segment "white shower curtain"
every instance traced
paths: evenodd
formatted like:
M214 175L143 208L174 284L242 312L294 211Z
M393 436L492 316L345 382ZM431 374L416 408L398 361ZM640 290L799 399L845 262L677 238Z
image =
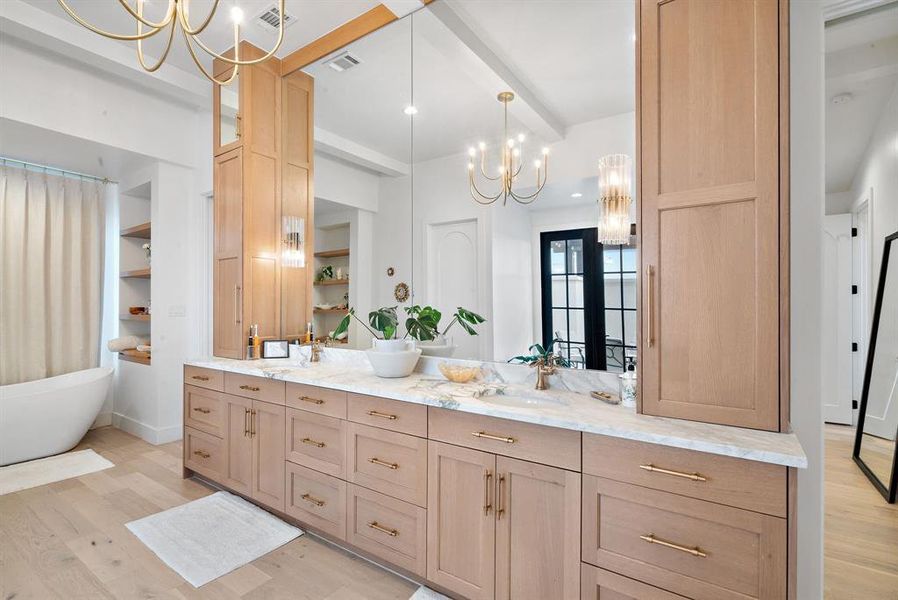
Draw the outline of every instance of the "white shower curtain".
M102 315L105 219L102 183L0 165L0 385L29 381L98 366Z

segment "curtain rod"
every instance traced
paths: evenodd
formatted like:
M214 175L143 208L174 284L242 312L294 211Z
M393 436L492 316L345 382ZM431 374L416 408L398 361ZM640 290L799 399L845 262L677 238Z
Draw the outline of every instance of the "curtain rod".
M101 177L69 170L29 162L0 156L0 160L5 164L14 163L20 165L27 170L28 167L39 169L45 172L56 172L69 175L76 176L82 179L91 179L105 184L110 183L118 184L119 182L111 180L105 177Z

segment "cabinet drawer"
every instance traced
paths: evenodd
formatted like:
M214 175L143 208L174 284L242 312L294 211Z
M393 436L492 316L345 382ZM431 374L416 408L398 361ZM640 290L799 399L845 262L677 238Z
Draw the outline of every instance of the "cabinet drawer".
M384 560L422 577L426 577L426 513L425 509L355 485L350 484L348 493L347 522L347 542Z
M336 418L311 413L287 407L286 455L287 460L337 477L346 478L346 430L347 422Z
M224 408L226 403L223 398L224 393L190 385L184 385L184 425L208 433L217 437L224 437Z
M780 599L786 597L786 519L734 508L633 485L585 475L583 481L582 560L606 569L697 600Z
M542 426L450 410L429 408L429 438L493 453L578 471L581 464L581 432Z
M224 391L224 372L216 370L185 365L184 368L184 383L213 390L220 391Z
M589 474L764 513L782 517L786 517L787 467L641 442L591 434L583 434L583 472Z
M224 445L221 439L204 432L185 427L183 444L184 452L184 466L204 476L216 481L220 480L224 455Z
M286 382L286 404L290 407L342 419L346 418L347 393L342 391L302 384Z
M427 437L427 406L372 396L350 393L348 397L348 418L352 421L380 428L423 437Z
M348 427L347 458L348 480L357 484L421 506L426 506L427 458L427 441L421 438L349 422Z
M341 540L346 540L346 512L347 484L341 480L298 465L286 462L286 500L285 513L305 523Z
M688 600L683 597L617 574L583 563L581 567L581 600Z
M285 382L262 377L258 377L227 372L224 378L225 392L236 395L281 405L285 405Z

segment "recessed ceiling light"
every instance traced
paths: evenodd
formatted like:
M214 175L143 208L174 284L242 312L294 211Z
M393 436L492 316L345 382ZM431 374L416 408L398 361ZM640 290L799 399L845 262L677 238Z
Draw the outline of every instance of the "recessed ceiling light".
M835 96L831 99L832 104L836 105L843 104L847 103L853 100L853 94L849 93L842 93Z
M576 193L572 193L571 196L573 198L579 198L583 196L583 194L579 192L574 192Z
M413 115L417 114L418 111L416 107L412 105L409 106L408 106L404 109L404 113L407 115Z

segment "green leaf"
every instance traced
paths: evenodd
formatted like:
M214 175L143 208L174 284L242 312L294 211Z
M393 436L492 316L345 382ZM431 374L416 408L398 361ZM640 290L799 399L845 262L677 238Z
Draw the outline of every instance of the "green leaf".
M350 308L348 313L342 319L334 331L333 336L335 338L348 330L349 325L351 321L352 316L354 316L354 309Z
M465 322L473 324L479 324L485 322L484 318L478 314L468 310L462 307L457 307L457 311L455 315L458 317L460 322Z
M396 312L396 306L391 307L383 307L369 313L369 322L372 328L383 333L385 339L392 339L398 327L398 318Z
M468 334L473 336L478 335L476 331L470 324L463 319L459 318L457 322Z
M436 336L436 331L429 322L422 318L409 317L405 322L406 329L412 337L420 341L428 341L433 340Z

